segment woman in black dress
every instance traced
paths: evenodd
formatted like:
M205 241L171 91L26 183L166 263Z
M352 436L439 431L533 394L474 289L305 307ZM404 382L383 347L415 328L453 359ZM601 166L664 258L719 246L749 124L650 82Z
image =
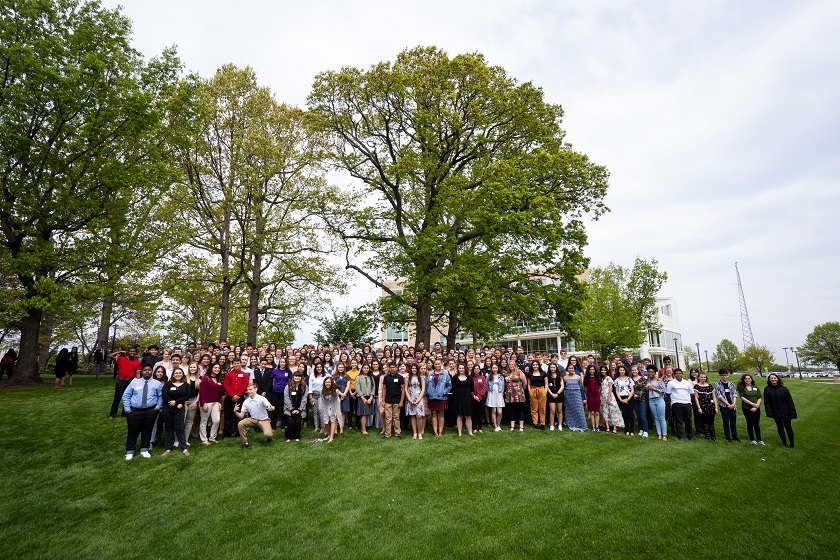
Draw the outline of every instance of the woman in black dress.
M460 363L456 365L457 373L452 379L452 402L453 413L456 417L456 424L459 436L461 436L463 424L466 423L468 435L473 436L472 425L472 393L474 389L473 379L467 375L466 364Z
M694 394L695 408L700 415L705 437L708 441L716 442L714 423L717 412L717 400L714 393L714 387L708 383L707 377L705 373L699 373L698 382L694 387Z
M767 386L764 391L764 401L766 414L769 418L773 418L776 424L778 433L785 447L794 448L794 436L791 421L797 418L797 414L793 400L789 391L777 374L771 373L768 377L768 381Z
M66 348L62 348L57 355L55 365L55 387L64 386L64 379L69 367L69 353Z

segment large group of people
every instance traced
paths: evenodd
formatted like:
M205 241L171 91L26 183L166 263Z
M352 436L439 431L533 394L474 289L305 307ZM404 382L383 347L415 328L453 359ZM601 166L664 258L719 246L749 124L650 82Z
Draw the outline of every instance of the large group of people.
M691 368L688 377L666 357L659 369L649 359L635 360L631 352L599 362L595 356L526 354L519 348L491 348L444 351L438 342L430 349L394 345L376 349L367 344L357 349L352 343L279 348L272 344L230 346L224 341L204 347L190 342L185 349L150 346L140 357L136 348L112 353L118 378L109 418L115 418L121 404L128 423L126 459L133 459L140 436L140 454L146 458L157 444L167 456L175 446L188 456L191 436L209 447L224 438L237 438L243 448L249 448L249 437L260 431L269 443L278 429L287 443L300 441L307 429L320 441L331 442L353 428L365 435L377 433L385 438L401 438L410 431L413 439L423 440L430 420L433 437L442 437L446 427L453 427L458 436L473 436L486 430L523 432L527 423L538 430L610 433L645 438L655 431L658 440L703 438L717 442L716 416L721 416L725 440L738 443L737 408L741 408L751 443L763 446L760 423L762 407L775 420L781 441L787 448L795 445L791 421L797 417L793 399L780 378L771 373L763 392L748 373L734 385L727 370L719 370L719 381L711 385L705 372Z

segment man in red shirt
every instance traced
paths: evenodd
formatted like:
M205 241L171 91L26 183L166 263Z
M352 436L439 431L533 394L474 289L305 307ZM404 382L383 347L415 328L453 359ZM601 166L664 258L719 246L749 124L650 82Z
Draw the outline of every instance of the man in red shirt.
M237 425L237 421L234 410L237 403L242 399L246 392L249 381L249 375L241 369L240 359L236 356L232 361L232 369L225 375L223 383L225 392L224 407L224 430L223 435L227 438L232 438L238 436Z
M141 365L139 360L137 360L137 352L136 348L130 348L127 353L123 350L108 355L111 359L116 360L118 372L118 378L115 387L115 394L109 416L112 421L116 415L124 393L132 380L136 378L141 369Z

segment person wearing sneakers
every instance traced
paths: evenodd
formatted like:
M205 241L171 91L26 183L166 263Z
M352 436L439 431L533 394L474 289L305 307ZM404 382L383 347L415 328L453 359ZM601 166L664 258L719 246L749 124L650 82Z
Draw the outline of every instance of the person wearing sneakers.
M247 386L246 397L238 402L234 410L236 417L240 419L237 426L243 449L247 449L249 445L247 439L247 428L259 427L265 435L267 443L271 443L273 436L273 432L268 413L274 410L274 406L264 397L258 394L258 388L256 383L252 381Z
M152 367L148 365L142 368L141 377L131 381L123 394L121 399L126 416L128 429L125 460L132 460L134 456L138 434L141 438L140 453L144 458L151 458L149 451L152 431L156 418L162 407L162 394L163 384L152 378Z

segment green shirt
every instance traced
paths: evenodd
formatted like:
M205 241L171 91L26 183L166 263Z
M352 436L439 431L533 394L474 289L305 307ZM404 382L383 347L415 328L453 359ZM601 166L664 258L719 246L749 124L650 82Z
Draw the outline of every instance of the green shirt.
M752 387L752 389L737 390L739 391L737 393L739 397L747 398L746 399L753 403L758 403L762 396L761 390L756 387ZM742 406L747 404L742 401L741 402Z

